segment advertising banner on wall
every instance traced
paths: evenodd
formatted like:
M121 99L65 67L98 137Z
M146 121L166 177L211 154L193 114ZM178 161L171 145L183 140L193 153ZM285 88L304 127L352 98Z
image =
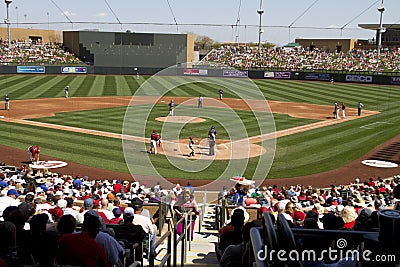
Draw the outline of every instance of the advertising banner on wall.
M237 70L231 69L233 70L223 70L223 76L226 77L248 77L248 71L243 71Z
M305 79L308 80L314 80L329 81L330 79L330 74L324 73L306 73L305 75Z
M391 77L391 84L393 84L400 85L400 77Z
M183 72L184 75L208 75L208 73L207 69L184 69Z
M45 67L43 66L17 66L17 73L45 73Z
M355 82L368 83L372 83L373 77L368 75L346 75L345 79L346 79L347 82Z
M75 73L73 74L80 73L87 73L87 67L61 67L61 72L64 73Z
M291 73L289 72L274 72L274 78L281 79L290 79Z
M274 72L266 72L268 71L264 72L264 78L274 78Z

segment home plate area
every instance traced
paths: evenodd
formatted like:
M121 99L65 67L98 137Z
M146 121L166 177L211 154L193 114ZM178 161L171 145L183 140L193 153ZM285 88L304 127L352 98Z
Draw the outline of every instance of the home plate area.
M209 157L209 143L207 138L198 140L194 140L195 144L195 156L189 157L190 150L188 144L188 140L179 141L177 140L170 141L168 140L163 140L162 147L158 149L160 154L164 154L168 156L180 157L184 157L193 159L210 160L218 160L241 159L260 156L266 152L266 149L261 146L251 143L247 140L243 140L235 141L231 142L227 140L217 140L215 148L215 155Z

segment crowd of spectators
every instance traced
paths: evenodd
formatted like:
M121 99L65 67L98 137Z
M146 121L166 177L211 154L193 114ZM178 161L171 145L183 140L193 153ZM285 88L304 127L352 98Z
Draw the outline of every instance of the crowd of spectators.
M184 212L189 208L197 211L197 206L193 194L193 186L181 187L177 185L171 190L163 190L159 184L151 188L137 182L115 180L91 180L86 176L78 175L74 177L58 173L45 172L38 170L31 170L24 165L19 168L3 165L0 169L0 235L2 239L0 250L0 266L6 266L3 261L7 262L8 266L34 265L39 266L55 266L55 264L79 266L116 266L122 261L125 251L117 239L128 240L130 247L133 243L144 244L139 247L135 257L141 258L140 249L145 249L146 239L148 244L146 258L154 256L157 228L153 215L144 204L149 203L159 203L163 197L177 211ZM13 258L13 248L17 248L17 259Z
M64 50L60 44L50 43L43 43L39 41L33 42L32 40L26 41L15 40L11 43L10 47L6 41L0 40L0 64L6 65L11 64L27 64L31 63L40 64L55 64L82 63L75 55Z
M259 52L258 47L245 45L222 45L220 48L211 50L197 65L226 66L241 69L249 69L258 68L276 70L303 71L319 70L338 71L358 71L381 72L400 72L400 52L396 49L384 49L381 53L379 59L376 50L367 50L355 49L348 52L330 52L319 49L308 50L303 48L286 50L281 48L262 48Z
M291 228L319 229L320 230L359 231L380 232L378 215L378 211L388 209L400 210L400 176L384 179L372 177L362 182L358 177L354 182L346 185L332 185L328 188L320 189L309 186L298 185L280 188L276 185L260 188L238 184L230 190L225 187L220 194L231 204L240 206L232 211L231 218L219 232L219 243L217 247L217 255L219 255L221 266L228 266L233 262L245 265L245 261L250 239L249 232L251 227L262 226L261 217L267 212L275 223L278 219L278 215L282 214ZM302 240L297 240L299 247L311 247L317 249L328 247L327 240L314 240L309 244ZM258 220L249 220L249 210L242 207L255 207L258 211ZM344 265L324 265L321 261L318 265L314 262L304 266L355 266L355 261L351 260ZM344 260L339 264L344 264Z

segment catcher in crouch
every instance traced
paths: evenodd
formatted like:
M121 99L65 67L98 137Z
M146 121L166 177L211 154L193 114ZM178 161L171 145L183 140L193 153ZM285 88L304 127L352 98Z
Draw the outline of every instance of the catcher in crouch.
M29 154L30 158L30 162L33 163L38 163L39 161L40 150L39 146L35 145L37 146L29 146L28 149Z

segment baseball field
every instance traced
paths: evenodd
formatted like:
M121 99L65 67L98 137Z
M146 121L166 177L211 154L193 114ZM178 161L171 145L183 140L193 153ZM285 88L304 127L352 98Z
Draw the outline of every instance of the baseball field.
M222 177L227 180L235 174L252 178L265 160L272 160L265 177L256 177L271 183L297 183L303 180L310 184L321 186L333 182L350 181L356 177L383 176L398 174L398 168L390 169L375 168L362 165L360 160L373 158L399 163L398 141L400 117L400 87L375 85L273 80L251 80L268 102L269 110L257 109L258 102L251 106L237 92L241 90L251 98L253 88L247 89L242 79L224 79L224 100L218 101L218 90L221 86L212 78L193 79L169 90L163 95L157 95L157 90L147 95L135 95L149 77L89 75L82 76L50 75L0 75L0 96L8 93L11 100L11 111L0 109L0 142L2 150L0 161L19 165L28 159L26 148L30 145L40 145L42 158L64 160L70 165L64 170L73 174L84 172L97 178L116 178L122 176L129 177L129 170L135 176L149 177L156 173L171 180L207 181ZM162 134L162 144L157 155L147 154L150 133L154 128ZM208 151L207 134L212 125L217 129L217 155L214 159L207 156ZM347 104L347 116L338 120L333 119L333 106L335 102ZM245 154L233 156L230 145L244 139L249 145ZM194 136L196 155L193 159L186 156L189 152L187 145L189 136ZM168 117L168 104L172 98L176 104L174 118ZM357 116L357 104L360 100L364 105L361 116ZM203 108L197 108L197 99L200 94L204 97ZM64 89L69 84L69 99L64 98ZM122 142L123 136L129 136L128 141ZM168 81L175 79L180 77L167 77ZM146 162L150 162L152 170L147 167ZM260 123L260 118L270 118ZM273 139L273 143L263 141Z

